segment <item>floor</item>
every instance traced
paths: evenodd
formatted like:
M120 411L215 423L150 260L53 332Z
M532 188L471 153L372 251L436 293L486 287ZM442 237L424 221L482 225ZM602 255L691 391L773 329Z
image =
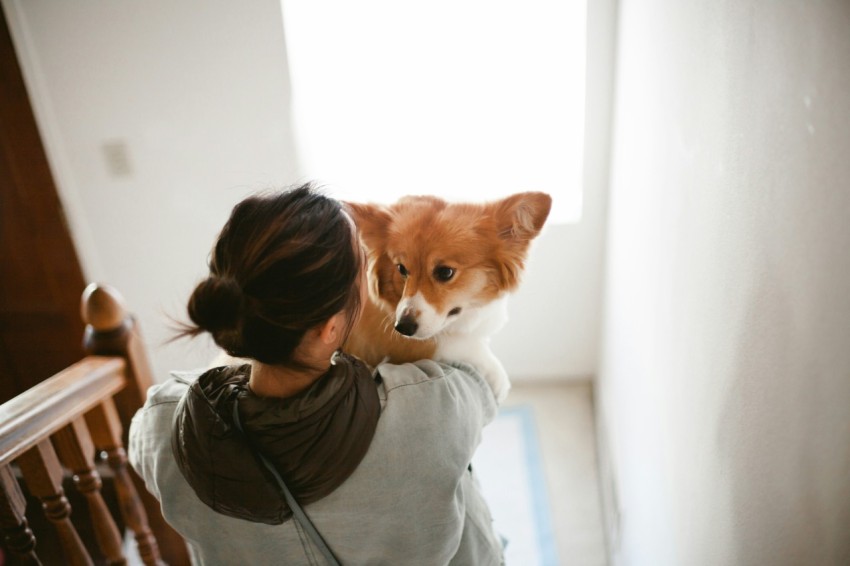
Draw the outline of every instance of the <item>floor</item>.
M561 564L580 566L603 566L607 564L600 499L592 393L591 383L585 382L554 383L548 382L515 382L505 405L528 405L532 407L540 437L540 446L557 544L557 552Z

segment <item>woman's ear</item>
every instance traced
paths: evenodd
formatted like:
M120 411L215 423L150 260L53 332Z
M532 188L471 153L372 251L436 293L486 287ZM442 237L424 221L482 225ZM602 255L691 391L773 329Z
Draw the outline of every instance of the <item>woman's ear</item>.
M347 322L347 318L345 312L340 312L333 316L324 323L319 326L319 332L318 336L322 343L326 345L334 345L334 347L338 347L341 340Z

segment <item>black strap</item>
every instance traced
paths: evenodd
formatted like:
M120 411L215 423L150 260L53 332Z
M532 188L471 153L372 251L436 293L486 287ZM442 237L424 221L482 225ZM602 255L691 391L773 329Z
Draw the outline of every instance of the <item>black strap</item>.
M288 505L292 511L295 518L307 532L313 542L318 548L328 563L334 566L340 566L340 562L336 558L320 534L302 508L297 502L281 476L271 463L260 452L256 451L254 452L273 476L281 489ZM238 403L233 403L233 420L234 424L239 431L244 434L238 414Z

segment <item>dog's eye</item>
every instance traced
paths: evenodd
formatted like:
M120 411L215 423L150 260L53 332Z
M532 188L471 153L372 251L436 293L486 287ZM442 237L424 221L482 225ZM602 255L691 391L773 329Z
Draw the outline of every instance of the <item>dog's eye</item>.
M407 277L409 273L406 267L402 264L397 264L397 268L402 277Z
M445 266L439 266L434 269L433 274L436 279L444 282L449 281L453 277L455 273L455 269Z

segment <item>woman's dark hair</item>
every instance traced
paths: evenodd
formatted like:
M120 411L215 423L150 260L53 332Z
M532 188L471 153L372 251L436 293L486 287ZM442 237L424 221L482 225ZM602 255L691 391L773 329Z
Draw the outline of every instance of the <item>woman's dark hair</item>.
M205 331L210 333L217 344L232 356L254 359L267 364L304 366L293 354L307 331L342 311L350 312L349 327L359 307L359 277L361 259L350 220L344 213L341 203L318 192L311 183L273 194L252 196L236 205L218 238L209 263L210 276L196 287L188 303L188 314L195 326L187 326L181 334L195 336Z

